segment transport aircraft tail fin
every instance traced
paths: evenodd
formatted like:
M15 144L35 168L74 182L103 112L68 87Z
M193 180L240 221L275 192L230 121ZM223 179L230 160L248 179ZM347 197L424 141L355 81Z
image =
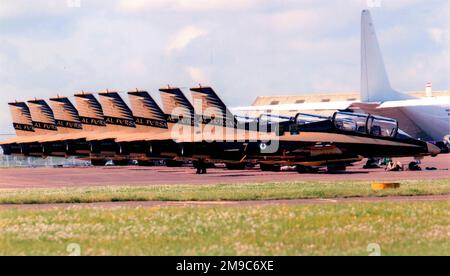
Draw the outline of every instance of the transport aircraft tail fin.
M131 106L137 127L167 128L167 121L164 113L160 107L150 95L147 91L132 91L128 93Z
M132 128L136 127L132 111L117 92L108 92L99 93L99 97L100 101L103 111L106 124L109 129L113 130L117 130L123 127Z
M196 120L194 108L187 98L179 88L168 87L159 89L161 93L162 104L167 117L167 121L170 123L180 123L190 125L194 125Z
M58 131L55 121L54 114L52 110L45 100L38 99L34 99L27 102L29 107L34 129L37 135L41 135L50 134L54 134Z
M200 108L201 110L203 121L205 123L219 124L225 127L235 127L236 125L235 119L233 115L223 102L211 87L205 87L199 86L191 89L194 105L197 109Z
M13 126L15 130L17 136L26 136L35 135L35 134L31 117L30 109L25 102L13 102L8 104L12 118L13 122Z
M80 119L79 114L77 110L70 100L66 97L56 97L54 98L50 98L50 105L53 111L56 124L59 132L64 133L76 132L82 129L82 125Z
M392 100L399 100L408 98L409 97L392 89L390 83L385 66L379 44L372 18L369 10L362 10L361 27L361 100L364 102L380 102Z

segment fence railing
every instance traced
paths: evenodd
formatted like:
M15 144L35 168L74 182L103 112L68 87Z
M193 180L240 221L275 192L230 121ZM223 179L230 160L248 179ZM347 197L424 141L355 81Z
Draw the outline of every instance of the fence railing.
M48 167L67 166L71 167L88 166L90 162L79 160L72 157L71 158L49 157L45 159L33 157L13 156L7 156L0 153L0 168L23 168L44 167Z

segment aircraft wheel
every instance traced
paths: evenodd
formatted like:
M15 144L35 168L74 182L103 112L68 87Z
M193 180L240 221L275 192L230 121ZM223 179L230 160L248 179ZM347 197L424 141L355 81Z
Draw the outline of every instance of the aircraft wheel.
M107 162L107 160L105 159L91 159L91 162L92 166L105 166Z
M329 173L344 172L346 171L346 167L345 165L341 165L337 164L339 165L328 165L327 168L327 172Z
M411 171L420 171L422 170L418 163L416 162L410 162L408 166L408 169Z
M244 163L227 163L225 164L227 169L230 170L245 170L246 164Z
M167 167L181 167L183 164L183 162L172 160L166 160L165 163Z
M297 165L296 168L297 172L300 173L317 173L318 171L319 170L311 167L299 165Z
M199 160L195 162L194 166L196 169L196 174L206 174L207 172L207 166L204 160Z
M365 169L378 169L381 167L377 164L379 163L377 159L369 158L366 163L363 167Z
M151 161L143 161L139 160L138 162L138 166L142 166L146 167L155 166L155 162Z
M264 164L260 164L260 168L262 172L263 171L278 172L281 171L281 167L280 165Z
M124 159L126 160L116 160L112 161L114 162L114 165L119 166L126 166L130 165L131 161L130 163L130 160Z

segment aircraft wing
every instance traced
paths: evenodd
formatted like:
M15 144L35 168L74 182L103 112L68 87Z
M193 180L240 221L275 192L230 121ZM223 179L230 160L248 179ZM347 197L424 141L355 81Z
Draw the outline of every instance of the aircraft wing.
M269 105L256 106L240 107L232 108L232 111L243 112L254 111L258 112L259 111L263 112L266 111L294 111L317 110L345 110L351 107L355 103L359 103L354 101L337 101L333 102L321 102L313 103L291 104Z
M379 109L392 108L403 107L424 106L450 106L450 97L446 96L441 96L443 97L434 97L415 99L402 100L392 101L387 101L380 104L377 108Z
M428 98L412 99L380 102L372 102L346 101L323 102L296 104L265 105L259 106L237 107L231 109L234 111L240 111L244 112L249 111L290 111L325 110L336 110L359 109L363 111L367 110L395 108L417 106L450 106L450 97L446 96L440 97L432 97Z
M381 103L362 103L354 104L349 108L356 112L365 113L387 117L394 118L399 122L399 126L402 130L411 135L425 140L433 140L422 128L420 124L416 121L408 114L407 109L411 107L428 106L438 106L449 105L450 97L446 102L442 99L438 100L429 98L431 99L414 99L408 100L388 101Z

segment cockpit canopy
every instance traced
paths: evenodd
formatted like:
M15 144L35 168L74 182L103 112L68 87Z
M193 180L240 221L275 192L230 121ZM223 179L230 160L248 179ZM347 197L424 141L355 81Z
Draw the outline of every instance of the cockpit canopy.
M298 125L302 125L319 122L329 120L331 119L328 117L317 115L308 114L302 113L298 113L295 117L295 123Z
M398 122L394 119L364 114L344 112L336 112L333 117L333 122L335 127L340 130L353 132L375 136L382 137L395 137L398 132Z
M293 119L292 117L276 115L268 114L261 114L259 118L259 121L262 122L279 123L292 121Z
M294 119L292 117L276 115L268 114L261 114L260 116L256 118L252 117L235 115L236 116L234 116L237 122L242 123L265 123L272 124L287 122L291 121Z
M258 119L256 118L246 116L242 116L236 115L234 116L237 122L242 124L249 123L253 123L258 121Z
M240 126L246 129L272 132L273 131L279 131L281 136L287 129L292 133L298 133L307 129L311 131L323 130L333 128L341 131L358 133L372 136L394 138L399 134L406 137L407 135L402 132L398 127L398 122L394 119L366 114L346 112L337 112L331 117L301 113L298 113L293 119L292 117L264 114L257 118L241 116L234 116Z

